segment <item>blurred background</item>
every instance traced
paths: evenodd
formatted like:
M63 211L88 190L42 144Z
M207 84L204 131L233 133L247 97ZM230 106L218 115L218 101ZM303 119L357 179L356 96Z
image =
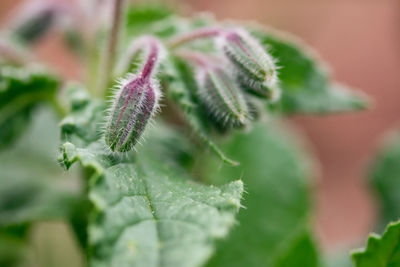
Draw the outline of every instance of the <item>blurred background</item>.
M357 113L331 115L322 117L312 116L295 116L290 119L308 139L319 162L315 192L316 204L315 222L319 238L324 249L329 251L357 244L373 227L376 213L373 200L366 182L367 166L387 131L396 128L400 121L400 1L396 0L220 0L178 0L171 2L187 12L204 11L213 12L218 19L234 19L256 21L297 35L316 50L326 62L330 64L334 78L353 87L360 89L370 96L374 104L370 110ZM51 65L66 77L79 79L82 75L77 59L64 48L60 37L55 34L46 37L35 49L41 59ZM12 15L21 0L1 0L0 5L0 26L4 24Z

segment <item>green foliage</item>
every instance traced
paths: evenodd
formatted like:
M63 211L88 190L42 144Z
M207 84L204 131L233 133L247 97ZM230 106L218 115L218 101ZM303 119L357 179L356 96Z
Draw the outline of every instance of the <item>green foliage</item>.
M0 66L0 150L8 146L19 136L29 123L30 115L34 107L40 102L52 99L55 93L59 83L58 79L41 69L33 67L19 68L8 66Z
M179 167L171 168L170 164L165 163L165 154L148 153L145 147L139 151L140 158L128 153L123 160L116 155L105 150L104 140L95 135L84 134L87 127L94 129L99 122L93 112L100 112L102 104L89 103L72 110L71 116L66 118L62 124L64 140L62 162L69 167L74 161L78 161L86 168L92 170L89 180L89 196L95 207L89 227L89 243L92 266L199 266L212 254L214 239L226 236L228 230L235 222L234 215L239 208L242 189L242 183L238 181L219 187L201 185L194 182ZM163 138L168 137L161 128L157 128L157 134ZM153 143L153 139L149 136L149 142Z
M382 236L377 235L373 234L368 238L367 245L365 249L353 252L352 256L355 267L395 267L400 266L400 246L399 248L400 240L400 221L395 223L390 223L387 227L385 231Z
M243 203L246 208L240 212L238 218L239 224L232 232L228 238L219 244L217 252L207 266L255 266L261 263L265 266L318 266L318 257L314 242L309 233L310 205L308 172L304 160L305 155L298 150L296 143L278 123L269 123L265 125L259 123L248 133L238 133L230 140L222 145L222 148L240 162L239 167L222 166L213 160L208 160L206 167L201 162L200 167L204 172L210 182L224 183L241 176L245 184L246 192Z
M386 143L376 157L370 172L371 184L380 204L381 214L381 227L384 227L388 222L399 219L400 211L400 198L399 194L400 186L400 135L396 131Z
M350 111L364 109L367 107L367 102L365 97L360 93L353 92L343 85L332 83L327 67L321 62L313 54L310 49L296 40L276 31L271 31L252 28L252 32L262 43L278 61L279 70L278 77L282 91L282 100L270 106L271 108L279 110L284 113L324 113Z
M0 187L0 266L15 266L26 253L31 226L43 220L61 220L69 222L91 266L185 267L208 266L261 266L272 267L321 266L321 257L311 229L310 219L312 211L308 157L298 144L295 135L273 116L277 114L308 113L326 113L364 109L367 103L364 97L333 81L323 65L305 46L276 32L254 27L248 27L252 37L240 26L230 23L220 23L206 15L182 18L163 5L147 4L143 6L129 6L125 9L121 43L117 44L118 55L108 54L111 50L101 50L109 27L81 27L93 32L83 33L79 27L71 28L87 63L87 81L89 93L78 84L72 85L64 92L58 91L59 80L43 70L27 66L17 67L0 65ZM110 107L97 90L101 63L104 55L129 63L121 71L110 70L108 74L125 76L127 71L138 74L144 64L141 52L129 57L129 49L133 39L150 34L160 43L160 51L166 50L165 60L151 78L151 86L160 86L163 92L163 111L154 128L144 131L145 121L132 120L136 111L129 102L134 94L141 107L158 101L151 97L143 98L142 92L129 93L116 108L115 119L117 126L124 108L129 106L124 127L144 132L147 141L135 151L120 153L111 152L104 139L105 110ZM184 57L185 50L200 55L198 65L209 69L211 65L228 71L218 77L217 89L221 89L222 105L233 103L241 96L239 108L246 105L246 113L233 114L239 118L246 117L246 123L226 123L225 112L210 112L214 107L215 87L207 91L200 100L198 74L192 61ZM396 192L398 145L381 155L372 178L381 192L387 219L398 215ZM388 253L395 248L397 225L392 225L381 239L373 239L380 245L353 256L363 262L363 257L384 259L394 264L397 255ZM231 72L216 39L226 36L228 28L231 33L243 32L245 38L231 52L240 67ZM35 108L45 102L50 103L58 115L64 116L63 106L71 106L60 125L61 135L57 132L58 127L53 113L37 113ZM259 54L270 61L267 67L273 67L273 84L265 82L269 71L257 69L266 62L250 58L245 49L254 50L250 57ZM28 25L28 40L42 36L49 21L45 20L36 25ZM211 35L199 40L180 43L187 35L211 28ZM61 148L58 163L68 170L69 176L59 169L54 158L57 146ZM259 74L256 81L242 75L243 69ZM208 156L203 146L215 152L223 161ZM153 56L146 55L148 70L154 67ZM276 85L275 58L280 66ZM75 171L70 169L75 162L80 163ZM222 133L228 137L223 140L218 138ZM115 82L106 80L104 87ZM190 139L186 136L192 132L196 134ZM81 182L76 183L75 176L81 177ZM247 190L242 200L243 187ZM267 116L273 117L265 123ZM278 99L280 89L282 97Z
M81 227L82 221L80 212L86 212L87 206L85 199L66 178L72 179L62 172L54 159L58 138L57 130L58 126L54 115L48 111L41 109L33 113L33 122L27 129L13 147L0 151L0 245L0 266L13 266L26 256L28 249L28 242L27 237L31 225L36 222L44 220L64 220L69 221L74 225ZM85 238L77 234L80 239ZM76 229L78 233L82 229Z

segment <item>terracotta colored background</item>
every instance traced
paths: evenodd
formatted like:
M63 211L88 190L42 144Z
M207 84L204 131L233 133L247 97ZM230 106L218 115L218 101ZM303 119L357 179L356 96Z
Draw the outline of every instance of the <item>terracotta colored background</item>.
M195 11L213 11L218 18L254 20L298 35L319 52L324 60L330 63L336 79L352 86L360 88L374 100L374 107L369 111L351 114L343 114L324 117L309 117L297 116L291 119L308 137L320 162L319 180L316 192L317 204L316 223L320 240L325 248L333 249L341 246L354 244L365 236L372 229L376 212L373 201L366 186L366 167L382 137L389 130L395 128L400 121L400 1L395 0L219 0L182 0L179 4L190 5ZM74 58L63 49L59 38L53 36L48 38L37 47L39 57L49 62L68 77L79 78L82 73ZM0 4L0 23L4 22L12 11L13 7L21 1L13 0L2 0Z

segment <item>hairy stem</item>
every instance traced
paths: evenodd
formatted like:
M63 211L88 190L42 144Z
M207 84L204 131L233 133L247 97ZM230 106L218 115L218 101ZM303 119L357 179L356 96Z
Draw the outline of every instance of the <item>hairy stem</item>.
M99 86L100 94L104 95L106 93L108 85L112 75L115 62L117 45L119 37L122 10L123 8L124 0L114 0L111 29L109 33L103 56L99 80Z
M207 28L199 29L195 31L188 33L180 35L170 40L167 44L168 47L172 49L182 45L186 43L194 41L200 39L216 37L220 35L223 31L223 29L214 27L210 28Z
M220 58L212 55L204 54L206 53L196 52L187 50L177 51L176 55L181 58L186 60L196 65L204 68L208 68L213 67L219 65L224 61Z

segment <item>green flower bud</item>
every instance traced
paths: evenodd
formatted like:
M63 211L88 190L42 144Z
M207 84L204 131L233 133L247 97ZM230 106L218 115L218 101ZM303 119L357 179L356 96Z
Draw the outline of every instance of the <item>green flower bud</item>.
M237 80L243 90L248 93L258 97L267 99L270 103L275 102L279 100L280 99L281 91L278 85L276 84L269 84L266 82L262 82L252 81L245 78L247 77L241 77L241 73L237 73Z
M240 74L242 80L249 84L256 82L259 83L265 83L269 85L275 85L277 82L277 68L275 64L275 60L269 55L257 40L244 30L238 29L240 30L231 30L224 33L220 39L220 46L229 60Z
M198 90L199 97L202 102L211 116L217 120L217 122L227 126L238 126L246 124L250 118L249 117L249 110L245 99L240 89L236 83L227 72L220 67L216 66L204 66L199 69L198 75L199 91Z

